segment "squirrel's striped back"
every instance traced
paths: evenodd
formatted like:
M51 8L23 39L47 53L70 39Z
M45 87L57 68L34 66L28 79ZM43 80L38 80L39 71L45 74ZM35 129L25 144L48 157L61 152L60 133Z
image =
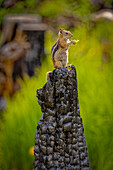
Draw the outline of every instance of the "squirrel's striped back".
M59 49L59 47L58 40L53 46L51 50L51 58L54 59L55 52Z

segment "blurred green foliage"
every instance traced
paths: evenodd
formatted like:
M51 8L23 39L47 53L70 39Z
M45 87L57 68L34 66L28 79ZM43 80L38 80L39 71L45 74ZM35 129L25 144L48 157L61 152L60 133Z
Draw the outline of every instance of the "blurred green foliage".
M83 122L85 134L86 141L88 148L90 163L92 170L112 170L113 168L113 96L113 50L112 45L107 55L111 59L103 63L104 52L102 46L102 44L104 39L110 42L111 46L113 43L113 23L105 20L101 20L93 25L87 20L86 22L82 22L78 28L74 28L70 30L73 34L73 39L80 39L79 43L75 46L70 47L69 52L69 64L74 64L77 70L78 90L80 110L81 115ZM29 152L30 148L34 145L35 133L38 122L41 116L41 112L39 104L37 103L36 92L37 89L42 87L46 82L46 72L53 70L53 66L50 55L51 48L57 39L57 34L49 30L47 30L45 38L46 60L42 62L42 65L40 69L36 70L36 76L29 79L29 78L25 76L25 82L20 81L22 87L21 91L16 93L13 100L8 99L8 106L7 110L3 113L4 117L0 122L0 170L29 170L33 169L33 161L34 157ZM53 1L44 1L40 2L40 8L37 5L35 8L36 2L35 0L29 1L27 0L22 2L18 2L16 6L10 9L0 9L0 17L1 15L0 23L3 19L3 16L7 13L20 13L20 11L24 13L37 13L38 8L41 16L53 17L53 18L62 13L65 13L74 15L75 13L81 17L91 12L91 7L89 2L81 0L80 1L66 0L61 1L59 0L57 2ZM68 25L65 25L66 30ZM62 7L64 4L64 9Z
M56 0L58 1L50 0L39 1L33 0L26 0L22 1L18 1L11 7L13 8L1 8L0 11L0 23L3 23L3 19L5 15L10 13L14 14L21 13L37 13L44 17L55 17L62 14L68 14L70 15L75 14L81 16L86 15L84 14L89 14L91 10L91 5L88 0L84 1L84 0L77 1L71 0ZM2 1L1 0L0 5L4 2Z

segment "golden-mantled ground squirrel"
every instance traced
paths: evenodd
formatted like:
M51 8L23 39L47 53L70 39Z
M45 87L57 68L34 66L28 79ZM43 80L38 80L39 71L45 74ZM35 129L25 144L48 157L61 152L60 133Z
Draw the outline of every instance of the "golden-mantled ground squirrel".
M54 68L65 67L67 66L68 60L68 51L69 47L73 44L75 44L80 40L73 40L69 41L70 37L71 39L73 35L72 35L70 31L68 31L63 28L62 27L59 31L58 37L59 36L57 41L53 46L51 50L51 56L54 66ZM49 80L49 73L51 72L48 72L47 75L47 80Z
M58 37L59 36L57 41L53 46L51 50L51 56L54 66L54 68L65 67L67 65L68 61L68 51L69 47L73 44L75 44L80 40L75 41L77 40L73 40L69 41L70 37L71 39L73 35L72 35L70 31L68 31L63 28L62 27L59 31Z

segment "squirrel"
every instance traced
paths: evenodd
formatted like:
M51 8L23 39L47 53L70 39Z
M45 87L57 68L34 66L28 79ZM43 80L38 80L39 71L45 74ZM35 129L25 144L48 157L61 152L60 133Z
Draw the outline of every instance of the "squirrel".
M73 44L75 45L79 40L70 40L72 41L68 40L73 37L71 36L73 36L71 32L64 29L65 28L60 28L59 31L58 36L59 36L57 41L56 42L52 47L51 52L51 58L53 62L54 66L55 69L61 67L66 67L68 62L68 51L69 47ZM48 72L47 75L47 80L49 80L49 73L51 72Z
M54 66L54 68L65 67L67 66L68 60L68 51L69 47L73 44L75 44L80 40L73 40L69 41L70 37L71 39L72 37L73 36L71 32L66 30L63 28L62 27L59 31L58 36L59 36L57 41L53 46L51 50L51 56Z

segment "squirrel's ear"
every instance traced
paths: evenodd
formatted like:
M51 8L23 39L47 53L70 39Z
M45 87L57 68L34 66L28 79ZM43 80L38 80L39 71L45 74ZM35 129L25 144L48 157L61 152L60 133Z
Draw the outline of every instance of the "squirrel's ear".
M64 29L65 28L60 28L59 31L62 35L62 32Z

